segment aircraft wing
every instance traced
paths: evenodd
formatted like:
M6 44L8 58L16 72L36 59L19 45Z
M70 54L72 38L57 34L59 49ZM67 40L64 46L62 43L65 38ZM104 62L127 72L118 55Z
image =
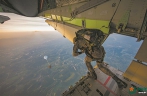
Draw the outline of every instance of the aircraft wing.
M0 12L8 12L17 14L26 16L30 17L34 17L36 16L41 12L45 10L55 8L56 6L56 1L54 0L0 0Z
M56 8L52 9L46 10L38 14L38 16L43 16L47 18L49 18L52 20L46 20L46 22L52 26L57 30L63 34L63 36L64 36L72 42L73 37L75 37L75 32L80 29L84 28L93 29L98 29L102 31L106 36L107 37L112 33L116 33L120 34L137 38L138 41L143 40L147 36L144 34L147 34L146 30L147 14L147 1L139 0L133 0L135 1L129 0L89 0L91 1L83 0L79 1L71 0L56 0ZM137 7L135 6L140 6L142 7Z
M95 29L99 29L105 33L106 34L116 33L134 37L138 38L138 41L143 40L147 36L144 34L147 34L146 30L147 14L147 1L145 0L30 0L0 0L0 12L9 12L18 14L26 16L32 16L30 17L37 16L42 16L49 17L49 16L55 21L53 22L67 23L83 28Z

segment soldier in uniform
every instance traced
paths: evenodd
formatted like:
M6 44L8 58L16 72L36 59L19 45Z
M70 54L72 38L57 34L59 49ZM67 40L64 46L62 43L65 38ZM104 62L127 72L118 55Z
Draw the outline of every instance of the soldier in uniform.
M74 41L73 52L73 56L77 56L83 53L87 54L86 55L85 59L85 63L89 71L89 75L95 79L97 79L97 76L91 64L91 61L96 61L97 63L98 68L103 72L108 75L112 77L118 84L119 88L127 87L127 84L121 80L113 73L108 69L106 64L104 63L103 62L104 57L105 55L105 51L103 46L93 46L91 47L85 39L81 38L79 38L75 37L73 41ZM90 36L87 35L83 37L86 37L87 40L91 38ZM78 51L79 50L81 51Z
M76 40L75 44L74 42L73 52L73 56L77 56L81 54L86 52L87 54L86 48L87 50L87 43L86 45L87 41L86 43L84 39L78 39L80 40ZM92 61L87 61L89 60L87 55L86 57L85 57L85 62L87 67L89 71L91 76L95 79L97 79L97 76L90 62ZM80 49L80 52L77 50Z
M91 76L95 79L97 79L97 76L91 64L91 61L103 61L103 60L105 53L103 46L98 46L100 45L99 41L100 43L100 38L101 36L103 40L103 34L100 30L94 29L81 29L83 30L79 30L76 34L76 36L73 41L74 43L73 52L73 56L77 56L83 53L87 54L86 55L85 59L85 63L88 69ZM80 48L80 52L78 51ZM92 37L94 38L91 38Z

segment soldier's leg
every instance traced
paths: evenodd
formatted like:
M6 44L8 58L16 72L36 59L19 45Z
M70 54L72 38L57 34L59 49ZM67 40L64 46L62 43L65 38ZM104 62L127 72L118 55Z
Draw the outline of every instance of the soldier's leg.
M112 77L116 75L110 71L107 67L108 66L103 63L97 62L97 65L100 70L104 73Z
M86 56L85 59L85 63L89 71L91 76L95 79L97 79L97 76L91 64L92 59L90 57Z
M100 70L104 73L112 77L117 83L120 89L121 88L126 88L127 86L127 84L117 77L112 71L108 69L106 64L98 62L97 61L97 65Z

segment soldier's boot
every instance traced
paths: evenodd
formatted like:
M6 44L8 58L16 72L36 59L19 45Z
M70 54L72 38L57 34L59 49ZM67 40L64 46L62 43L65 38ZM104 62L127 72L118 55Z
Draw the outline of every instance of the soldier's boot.
M91 71L91 77L92 75L93 79L97 80L97 75L94 70L92 73Z
M97 78L97 76L92 66L89 62L86 62L86 65L89 71L89 73L88 73L90 76L96 80Z
M127 84L116 76L111 77L117 82L119 88L122 89L127 87Z
M97 76L95 72L92 72L88 71L87 74L89 76L96 80L97 80Z

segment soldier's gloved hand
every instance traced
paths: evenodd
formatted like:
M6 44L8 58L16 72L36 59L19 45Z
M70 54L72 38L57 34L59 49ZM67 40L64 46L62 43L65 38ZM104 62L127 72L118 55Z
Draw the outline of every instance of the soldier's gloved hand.
M82 52L77 52L80 54L82 54Z
M84 51L86 50L81 50L82 53L86 52Z
M73 44L76 44L77 38L78 37L74 37L73 40Z

